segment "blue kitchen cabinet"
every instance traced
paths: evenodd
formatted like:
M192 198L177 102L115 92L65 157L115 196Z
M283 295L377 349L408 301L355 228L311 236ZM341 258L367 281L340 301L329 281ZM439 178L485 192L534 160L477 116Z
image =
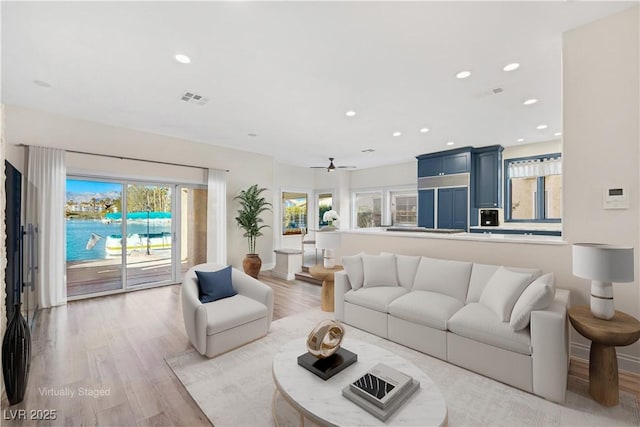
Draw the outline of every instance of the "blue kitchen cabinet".
M467 187L460 187L456 188L442 188L438 189L438 202L437 206L438 216L437 222L438 228L451 229L460 229L467 230L468 222L468 202Z
M475 180L474 192L475 190L474 204L476 208L496 208L501 207L502 203L501 196L502 196L501 185L502 176L501 169L503 146L490 146L474 150L474 169L473 176Z
M435 192L432 188L427 190L419 190L418 195L418 226L422 227L431 228L435 228Z
M416 157L418 160L418 177L422 177L446 175L452 174L467 173L471 171L471 147L422 155Z

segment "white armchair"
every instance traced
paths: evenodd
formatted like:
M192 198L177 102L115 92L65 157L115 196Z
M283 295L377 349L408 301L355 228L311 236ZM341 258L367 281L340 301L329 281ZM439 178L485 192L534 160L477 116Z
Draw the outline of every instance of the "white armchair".
M266 335L272 321L274 297L273 290L268 286L232 267L232 283L237 295L204 304L199 301L198 283L195 271L216 271L226 267L218 264L209 263L197 265L188 270L183 279L182 286L182 305L183 315L186 331L190 341L200 354L211 358L262 337Z

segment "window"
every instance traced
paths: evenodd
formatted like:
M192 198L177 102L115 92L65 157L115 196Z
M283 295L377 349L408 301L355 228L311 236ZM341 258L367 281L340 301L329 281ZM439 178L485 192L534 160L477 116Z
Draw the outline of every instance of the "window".
M561 210L562 204L562 168L561 155L557 153L547 155L505 160L506 175L505 180L506 192L505 217L506 221L549 222L560 222L562 214Z
M329 225L327 224L329 223L323 220L324 213L332 209L333 202L332 199L332 193L323 193L318 195L318 226L320 227Z
M196 186L183 186L174 184L142 183L121 179L115 180L68 176L66 183L66 200L65 211L67 296L71 298L121 291L178 282L180 274L192 266L204 262L206 256L207 190Z
M391 203L392 225L406 225L415 226L417 223L417 192L391 192Z
M382 192L370 192L366 193L355 193L356 228L380 227L382 219Z
M307 229L307 193L286 192L282 192L282 225L283 235L287 235L302 234L301 229Z

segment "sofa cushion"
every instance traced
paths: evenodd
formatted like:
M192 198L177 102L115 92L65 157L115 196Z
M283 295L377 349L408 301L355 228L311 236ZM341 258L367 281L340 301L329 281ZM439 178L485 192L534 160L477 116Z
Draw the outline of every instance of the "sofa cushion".
M204 304L203 306L207 312L207 335L213 335L233 328L259 319L267 317L267 306L243 295L239 294L232 297L219 300L213 303Z
M400 297L408 292L405 288L396 286L390 287L380 287L362 288L356 291L348 291L345 295L345 301L354 304L380 312L387 313L389 304L396 299Z
M445 295L428 291L414 291L400 297L389 304L388 312L395 317L418 324L442 330L447 330L447 323L450 317L464 306L462 302L455 298Z
M363 254L362 257L364 273L364 281L363 285L365 288L383 286L398 286L396 260L395 255L371 255Z
M480 298L479 303L495 312L501 322L505 322L509 321L515 303L525 288L532 280L531 274L514 272L503 267L500 267L489 280Z
M419 290L430 291L447 295L457 299L464 303L467 294L472 265L470 262L443 260L422 257L416 273L412 289Z
M348 278L351 285L352 289L356 290L363 286L364 280L364 274L362 257L362 253L350 256L343 256L341 261Z
M555 296L555 279L553 273L549 273L534 280L522 293L515 304L510 319L510 326L517 331L525 328L529 325L531 312L535 310L542 310L547 308L551 303Z
M399 285L404 287L409 290L411 290L414 282L416 272L422 256L412 256L395 254L396 260L398 283ZM380 255L394 255L386 252L381 252Z
M486 285L493 274L497 271L500 266L474 263L472 269L466 303L474 302L478 302ZM539 277L542 273L541 269L536 269L512 267L504 267L509 270L522 273L528 273L532 274L533 279Z
M501 322L493 311L479 303L469 303L451 317L448 322L448 329L452 332L458 335L507 350L513 351L528 355L532 353L529 329L518 331L512 330L508 322Z
M207 303L234 296L238 293L236 292L232 285L231 265L216 271L195 271L197 277L197 281L199 293L199 299L202 304Z

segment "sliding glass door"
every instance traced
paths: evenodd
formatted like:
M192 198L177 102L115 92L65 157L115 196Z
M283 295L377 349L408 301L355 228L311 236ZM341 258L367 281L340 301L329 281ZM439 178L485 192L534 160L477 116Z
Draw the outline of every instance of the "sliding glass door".
M123 222L116 219L121 211L123 188L121 183L83 179L67 179L65 212L66 224L67 296L72 297L121 290L123 286L123 261L120 253L112 253L108 247L113 241L120 242L123 234Z
M80 297L178 282L187 268L206 261L207 205L207 189L200 186L182 186L169 184L143 183L68 177L67 182L66 209L67 297Z
M127 287L132 287L150 284L170 282L174 280L173 267L173 249L174 245L173 218L173 186L128 184L126 194L126 271Z

